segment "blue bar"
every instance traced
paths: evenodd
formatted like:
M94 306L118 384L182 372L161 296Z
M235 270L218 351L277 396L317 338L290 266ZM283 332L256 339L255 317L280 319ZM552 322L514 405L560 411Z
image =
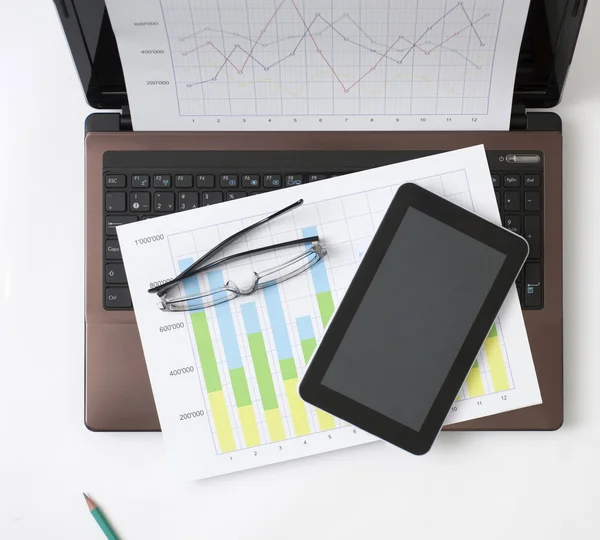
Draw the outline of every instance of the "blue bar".
M328 279L323 259L317 263L311 267L311 271L314 287L317 294L324 292L328 292L331 290ZM314 226L302 228L302 233L304 238L317 235L317 228Z
M243 366L231 309L229 302L225 302L214 306L217 318L222 344L225 352L226 360L229 369L235 369ZM207 274L210 287L213 290L223 286L224 284L223 274L219 269L208 273ZM216 299L219 295L212 295Z
M261 329L255 302L244 304L241 305L241 310L245 326L246 332L250 335L256 333L261 332Z
M265 300L270 323L275 342L278 358L278 360L293 358L292 349L287 329L287 325L284 314L277 284L263 289L263 293Z
M311 317L309 316L305 316L296 318L296 323L298 330L299 336L301 341L315 338Z
M184 289L184 294L188 296L200 295L200 289L198 280L196 276L192 276L183 280L182 282ZM188 302L188 307L194 311L198 311L203 309L203 304L201 299L198 299ZM191 258L179 260L180 273L193 264L194 260Z

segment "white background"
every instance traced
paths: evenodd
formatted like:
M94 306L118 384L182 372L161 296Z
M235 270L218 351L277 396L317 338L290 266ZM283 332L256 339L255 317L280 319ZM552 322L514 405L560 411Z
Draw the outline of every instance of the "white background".
M83 426L83 121L89 112L52 2L47 0L1 1L0 36L0 536L1 540L99 539L103 536L89 515L80 492L87 491L96 498L123 540L194 539L423 538L509 540L597 539L600 535L600 407L599 302L598 277L600 269L600 161L600 49L597 45L600 5L592 0L589 5L564 98L558 110L564 121L565 163L564 168L565 426L556 433L443 433L429 455L419 458L379 443L195 483L177 484L167 466L159 434L94 434Z

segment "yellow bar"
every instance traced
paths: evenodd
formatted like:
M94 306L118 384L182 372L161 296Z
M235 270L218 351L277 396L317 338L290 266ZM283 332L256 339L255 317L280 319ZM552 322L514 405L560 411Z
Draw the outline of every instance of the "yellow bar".
M300 398L297 391L298 383L298 378L284 380L284 385L296 436L302 436L310 433L310 429L307 415L304 403Z
M321 431L329 430L335 428L335 420L333 416L319 409L316 409L317 418Z
M217 391L208 393L209 401L220 447L221 452L229 452L237 449L230 420L228 413L223 391Z
M496 392L506 390L510 388L502 353L497 335L486 339L484 343L484 348L487 358L493 385Z
M248 405L243 407L238 408L238 413L246 446L249 447L260 445L261 442L256 419L252 405Z
M286 437L280 411L277 407L276 409L266 410L264 411L266 420L271 442L282 440L284 440Z
M485 390L483 384L480 368L477 366L473 366L469 372L466 379L467 386L469 394L471 398L480 396L485 394Z

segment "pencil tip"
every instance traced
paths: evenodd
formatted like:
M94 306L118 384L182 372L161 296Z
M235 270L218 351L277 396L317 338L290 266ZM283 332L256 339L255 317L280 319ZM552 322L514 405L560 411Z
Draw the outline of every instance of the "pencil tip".
M95 507L95 505L91 498L84 492L83 495L90 510L90 511L94 509Z

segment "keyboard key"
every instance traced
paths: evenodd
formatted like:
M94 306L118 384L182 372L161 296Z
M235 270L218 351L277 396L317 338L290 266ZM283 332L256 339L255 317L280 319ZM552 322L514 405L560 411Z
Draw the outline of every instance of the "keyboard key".
M171 212L175 210L175 194L171 192L159 192L155 193L154 200L154 210L157 212Z
M529 256L531 258L541 258L541 217L536 215L525 216L524 229L524 238L528 241L530 249Z
M504 177L504 187L511 188L520 187L521 183L521 175L519 174L505 174Z
M107 288L105 291L105 304L107 308L131 308L132 304L129 289L124 287L118 288Z
M193 176L189 174L184 174L186 175L175 175L174 180L175 178L175 187L178 188L192 188L193 186Z
M106 194L105 202L106 212L124 212L126 209L126 193L118 192L110 192Z
M106 240L105 245L105 258L108 260L121 260L122 258L120 247L119 243L117 239L109 239L111 240Z
M130 207L131 211L136 212L146 212L150 211L151 195L149 192L132 192L130 195Z
M153 179L153 186L156 188L170 188L171 186L171 175L155 175Z
M510 192L504 192L504 211L510 212L519 211L521 208L520 202L521 192L515 191Z
M105 175L105 184L107 188L122 188L126 187L126 176L122 174L113 174L109 175Z
M327 178L328 177L324 174L312 174L308 176L308 181L311 182L319 181Z
M111 216L105 218L105 232L107 236L116 235L115 227L126 224L132 223L138 220L138 216Z
M196 179L196 184L198 188L214 188L215 186L215 179L214 175L198 175Z
M504 218L504 227L516 234L522 234L521 229L521 216L517 215L506 215Z
M242 175L242 187L247 188L256 188L260 186L260 176L256 174L252 174L254 175Z
M231 175L227 174L225 175L221 175L220 180L220 186L224 188L233 188L238 187L238 175Z
M264 178L264 187L267 188L277 188L281 187L282 184L281 175L265 175Z
M227 200L233 200L243 198L247 196L248 195L244 192L228 192L227 195Z
M288 187L299 185L303 184L303 176L300 174L291 174L285 176L285 185Z
M524 186L527 188L541 187L541 175L539 174L527 174L525 175L524 176Z
M207 206L223 202L223 192L204 192L202 198L202 205Z
M525 266L525 295L524 293L525 300L525 306L529 308L538 308L542 307L542 284L541 263L527 263Z
M529 191L525 193L525 211L541 211L541 193L538 191Z
M149 175L132 175L131 179L132 187L135 188L149 188L150 186L150 179Z
M127 284L125 269L123 263L112 263L106 265L105 274L105 280L107 284Z
M199 207L199 194L196 192L183 192L178 194L178 210L181 211L197 208Z

